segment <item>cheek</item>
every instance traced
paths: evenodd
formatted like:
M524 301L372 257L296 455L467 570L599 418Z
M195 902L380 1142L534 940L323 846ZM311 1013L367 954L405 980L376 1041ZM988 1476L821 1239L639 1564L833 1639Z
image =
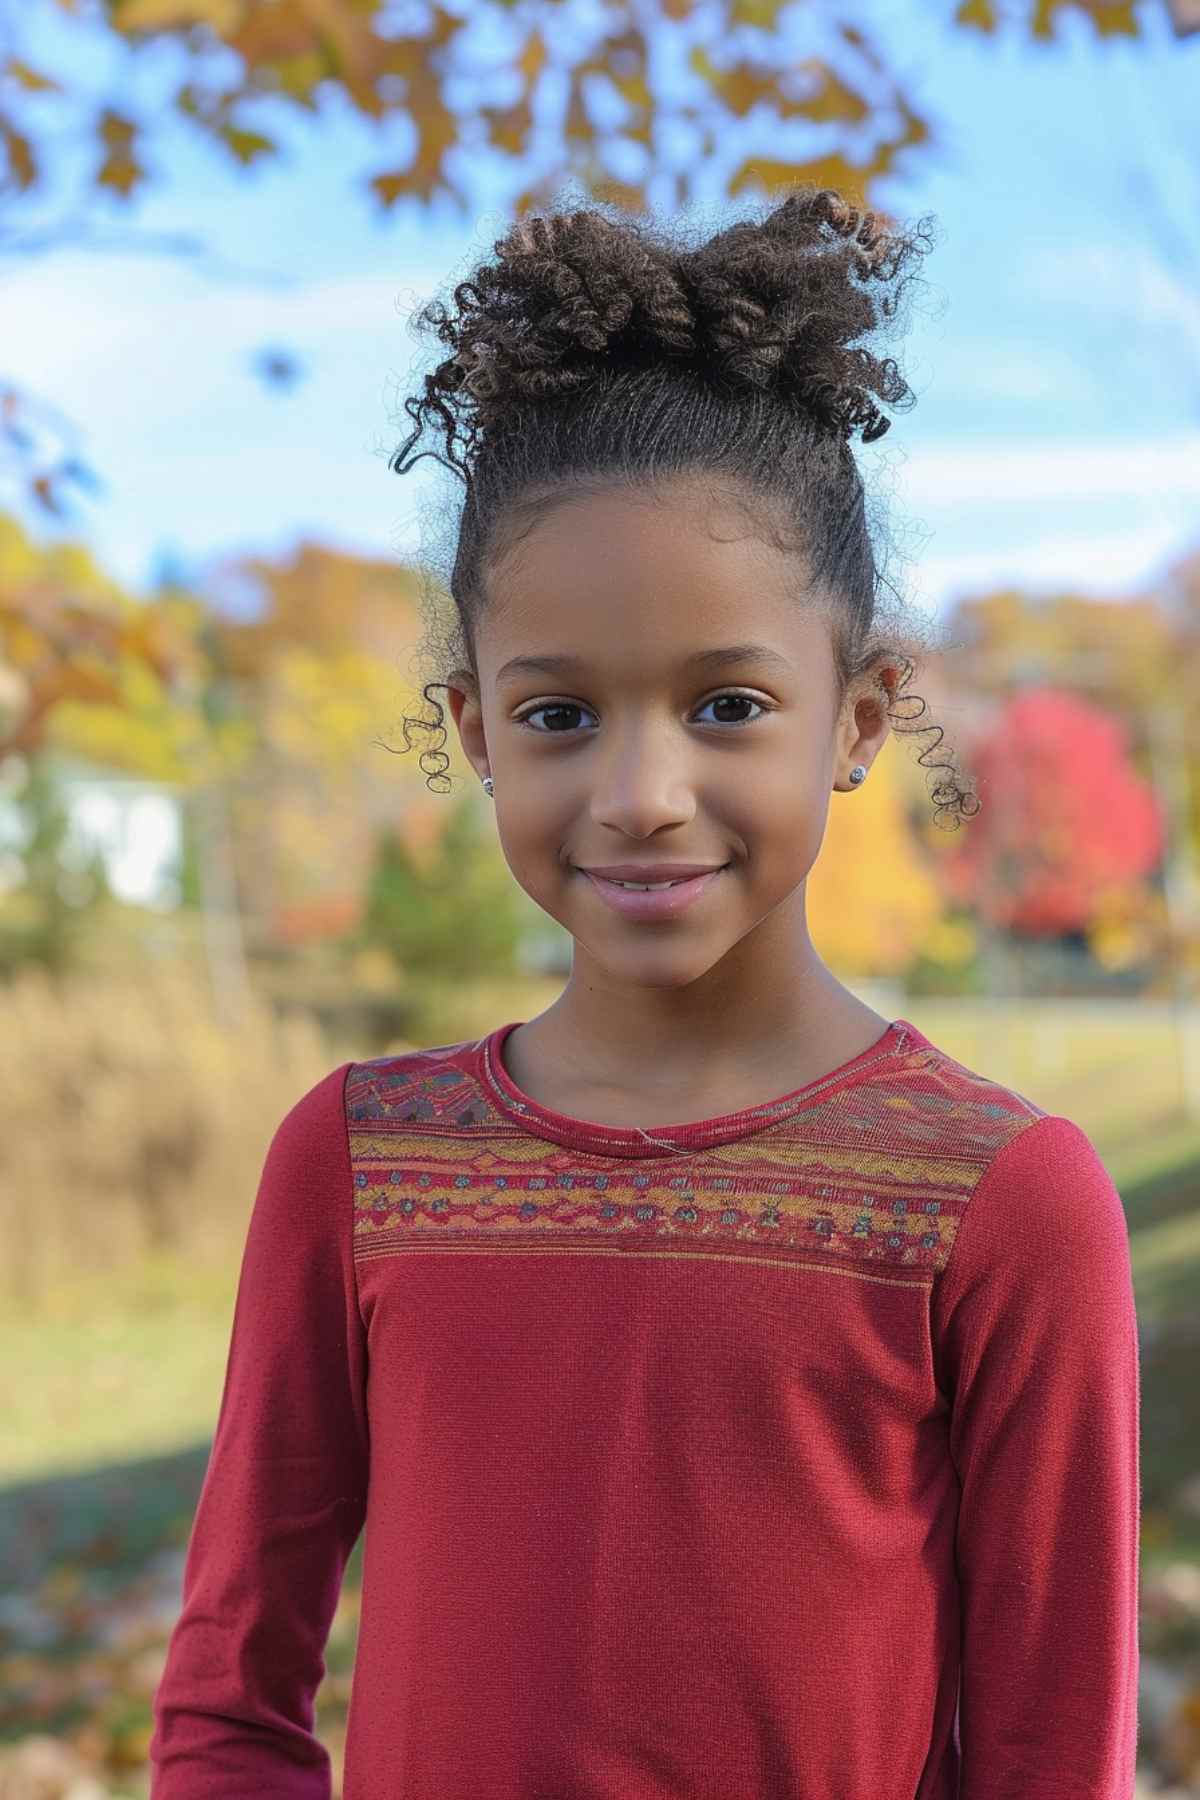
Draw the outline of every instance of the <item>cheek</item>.
M800 771L790 777L785 771L758 782L753 791L753 803L739 809L744 825L738 825L750 850L752 864L757 863L768 880L777 873L780 879L794 881L803 878L815 860L822 843L828 819L830 796L821 783Z

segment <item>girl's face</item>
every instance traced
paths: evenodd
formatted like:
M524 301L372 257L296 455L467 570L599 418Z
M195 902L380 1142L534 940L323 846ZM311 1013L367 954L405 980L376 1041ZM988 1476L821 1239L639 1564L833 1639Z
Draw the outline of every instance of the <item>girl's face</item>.
M575 498L557 507L489 571L486 606L476 637L480 690L450 687L449 704L466 754L480 776L492 774L497 826L505 859L521 887L575 938L575 975L589 958L604 971L606 985L680 987L695 981L763 927L767 952L803 920L803 884L821 845L834 783L846 788L855 761L870 766L888 731L886 712L868 696L838 711L829 624L804 598L802 567L753 534L742 511L699 481L678 479L657 505L629 490ZM671 918L635 919L614 911L582 869L624 863L726 865L690 906ZM555 659L555 669L519 666L518 659Z

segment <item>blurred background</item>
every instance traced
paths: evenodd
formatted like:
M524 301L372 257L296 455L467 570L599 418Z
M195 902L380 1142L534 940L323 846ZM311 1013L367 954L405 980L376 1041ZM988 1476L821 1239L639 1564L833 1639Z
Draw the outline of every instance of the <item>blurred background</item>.
M510 219L567 188L634 210L729 209L814 180L901 221L932 213L938 237L895 354L919 401L880 442L855 448L892 537L890 577L936 621L947 647L914 680L984 804L960 832L936 828L918 741L893 735L853 805L836 796L808 899L813 941L844 982L888 1017L906 1016L958 1059L1082 1125L1113 1172L1129 1221L1141 1342L1143 1517L1139 1794L1200 1795L1200 173L1200 0L343 0L0 0L0 1544L0 1800L146 1796L151 1713L219 1403L244 1235L267 1142L290 1105L338 1061L458 1040L539 1011L562 989L571 940L516 887L451 725L452 794L430 793L398 721L416 705L421 505L437 465L390 477L398 408L430 356L405 326L419 304L486 254ZM361 1541L348 1570L318 1698L318 1725L339 1779L360 1585Z

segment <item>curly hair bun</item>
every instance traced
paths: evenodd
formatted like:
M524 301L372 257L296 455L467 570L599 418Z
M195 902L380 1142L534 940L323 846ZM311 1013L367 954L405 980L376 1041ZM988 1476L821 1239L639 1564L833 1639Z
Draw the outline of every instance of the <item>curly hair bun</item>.
M467 448L525 408L550 404L595 381L600 363L610 372L669 363L688 368L717 385L751 385L795 404L844 439L861 427L863 443L879 438L891 427L874 400L895 404L912 397L895 363L852 345L895 314L898 299L887 288L928 237L884 229L877 214L857 210L832 188L796 191L761 219L734 223L697 246L680 248L667 232L625 216L614 222L597 209L552 210L524 217L494 244L496 260L483 263L454 289L455 318L436 300L420 316L454 351L427 379L421 410L437 411L446 426L459 421Z

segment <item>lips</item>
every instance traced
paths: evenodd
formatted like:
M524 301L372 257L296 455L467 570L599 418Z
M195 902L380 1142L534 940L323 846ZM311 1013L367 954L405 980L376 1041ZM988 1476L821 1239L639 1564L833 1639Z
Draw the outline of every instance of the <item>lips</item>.
M649 891L623 887L617 882L581 868L580 872L610 908L625 917L637 920L673 919L695 903L718 882L720 874L726 871L727 866L708 870L693 877L673 880L670 886Z
M654 884L684 880L710 873L725 865L678 864L644 865L632 863L612 865L578 865L583 872L602 879L626 881L638 884Z

